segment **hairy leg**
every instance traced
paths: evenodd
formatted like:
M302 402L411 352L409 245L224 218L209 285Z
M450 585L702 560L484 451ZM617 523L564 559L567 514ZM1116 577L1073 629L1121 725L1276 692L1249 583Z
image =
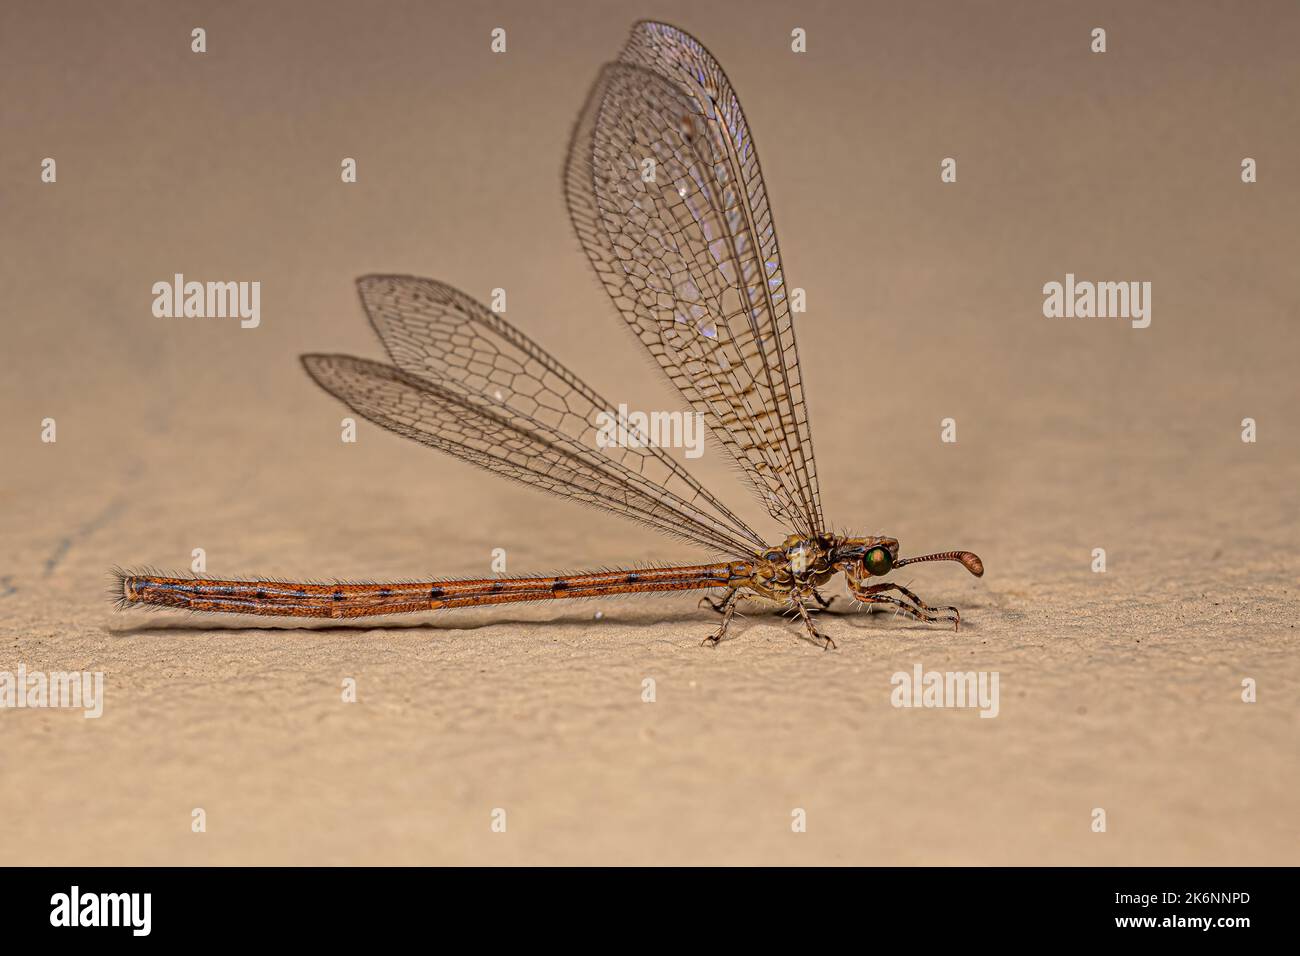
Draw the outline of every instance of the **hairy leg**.
M739 588L731 588L724 597L716 601L712 599L707 595L703 596L697 604L697 608L707 606L715 612L719 614L724 614L727 605L738 592Z
M833 596L829 598L824 597L815 587L811 592L812 596L822 610L830 608L838 596Z
M950 606L933 607L926 604L915 594L904 586L894 583L885 583L862 588L852 587L852 592L855 598L865 604L894 604L914 618L930 623L941 621L954 621L954 630L958 630L960 625L960 612L956 607ZM908 604L901 600L881 593L890 590L898 591L914 604Z
M834 641L828 636L818 631L813 622L808 609L804 604L801 595L791 594L790 606L795 609L802 619L809 636L814 642L823 644L823 649L827 650L836 647Z
M701 646L707 644L714 647L723 639L735 611L735 607L740 597L740 589L732 589L725 599L719 612L723 616L717 631L709 635L701 642Z

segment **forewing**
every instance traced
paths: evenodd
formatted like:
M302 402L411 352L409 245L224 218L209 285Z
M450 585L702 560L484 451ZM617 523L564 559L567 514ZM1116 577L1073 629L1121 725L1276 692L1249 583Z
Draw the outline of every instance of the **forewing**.
M373 275L358 279L358 291L372 324L397 368L435 385L470 405L481 406L513 423L530 431L544 426L604 468L603 459L609 459L617 473L646 497L666 501L698 523L707 525L714 538L724 537L733 553L750 553L764 547L763 539L716 498L662 448L628 426L630 441L624 444L599 443L603 414L606 422L616 415L615 407L511 323L461 291L436 280L409 276Z
M389 430L513 480L606 510L642 523L668 535L693 542L712 551L741 556L751 554L754 549L738 545L719 524L659 486L648 483L616 461L545 424L478 393L455 388L453 383L439 384L392 366L344 355L304 355L301 361L315 382L361 416Z
M692 406L706 414L715 438L730 452L771 514L802 533L819 533L823 527L812 442L787 294L770 208L747 122L731 85L713 57L693 38L670 25L639 22L619 62L604 67L575 130L565 171L566 196L575 229L602 282L629 327Z

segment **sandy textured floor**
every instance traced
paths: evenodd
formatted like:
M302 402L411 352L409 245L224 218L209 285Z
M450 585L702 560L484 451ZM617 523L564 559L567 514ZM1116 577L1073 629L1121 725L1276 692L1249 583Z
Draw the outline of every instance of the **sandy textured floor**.
M584 88L644 8L591 5L538 22L511 12L511 53L492 61L482 24L421 4L301 16L238 5L206 12L213 49L197 63L184 43L196 13L139 5L110 19L96 8L5 5L0 73L31 91L7 107L1 278L6 292L0 504L0 669L104 671L105 714L0 709L0 843L6 863L1299 863L1300 430L1296 425L1299 183L1286 172L1300 145L1293 123L1295 7L1240 22L1219 5L1117 5L1095 14L1112 32L1108 60L1086 54L1087 22L1025 4L1002 15L934 4L852 15L830 6L800 18L812 40L805 60L785 52L792 15L773 4L747 18L670 3L653 11L699 34L729 70L756 131L791 282L810 290L799 330L827 514L837 526L898 536L906 553L965 547L983 554L986 577L932 564L903 577L928 601L961 605L967 622L958 634L880 615L837 613L825 623L840 649L826 653L799 640L796 627L754 606L722 647L698 647L713 622L688 596L423 615L370 628L114 612L106 596L111 564L183 568L201 546L211 573L359 579L487 574L492 548L506 548L511 573L705 557L624 522L518 488L365 425L356 446L338 441L339 408L300 373L299 351L379 353L350 288L353 275L380 270L433 274L480 297L508 288L510 317L617 403L675 408L590 278L566 223L555 175ZM153 319L149 286L175 272L263 282L263 327ZM1153 325L1043 318L1041 286L1065 275L1153 281ZM923 669L1000 673L1000 715L891 707L891 674ZM776 538L711 448L697 471ZM359 156L361 182L337 183L342 155ZM57 185L35 180L44 155L59 158ZM938 183L938 160L960 160L958 184ZM1257 157L1262 181L1241 185L1237 164ZM943 417L958 420L958 443L939 443ZM57 419L57 444L38 441L44 417ZM1242 418L1258 421L1258 442L1240 441ZM1093 808L1106 809L1107 832L1092 833ZM1093 548L1106 549L1107 572L1091 571ZM358 702L341 702L344 679L357 681ZM206 811L207 832L190 832L193 809Z

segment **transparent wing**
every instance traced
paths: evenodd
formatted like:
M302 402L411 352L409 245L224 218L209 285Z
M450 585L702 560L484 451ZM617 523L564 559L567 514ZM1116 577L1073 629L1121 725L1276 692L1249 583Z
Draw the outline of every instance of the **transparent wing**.
M565 173L566 197L576 231L605 288L629 326L691 405L706 415L716 439L729 451L770 513L805 535L822 532L823 524L809 422L775 229L753 144L741 106L720 66L698 41L668 24L638 22L619 62L604 67L574 132Z
M763 547L762 539L722 506L664 451L637 435L644 447L598 446L598 413L610 409L607 402L515 328L463 293L433 280L372 275L359 281L362 300L396 367L345 356L304 355L303 364L316 382L359 414L392 431L518 481L620 514L712 550L740 556L752 555Z

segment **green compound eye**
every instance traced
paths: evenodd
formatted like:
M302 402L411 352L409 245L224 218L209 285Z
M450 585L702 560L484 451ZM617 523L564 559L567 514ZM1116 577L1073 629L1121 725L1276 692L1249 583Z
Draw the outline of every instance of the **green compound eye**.
M864 559L865 568L872 576L881 576L889 573L892 568L892 559L888 551L884 548L876 547L868 551Z

